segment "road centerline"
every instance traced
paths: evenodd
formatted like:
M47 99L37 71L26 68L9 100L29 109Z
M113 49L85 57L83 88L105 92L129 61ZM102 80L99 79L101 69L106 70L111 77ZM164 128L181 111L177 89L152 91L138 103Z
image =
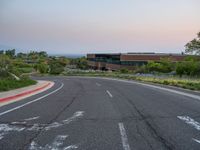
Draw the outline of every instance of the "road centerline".
M112 99L113 95L109 92L111 91L106 90L107 93Z
M121 123L118 123L121 136L122 143L124 150L131 150L129 145L127 136L125 128L123 123L119 122Z
M38 101L56 92L63 88L64 84L62 83L60 87L53 91L38 98L23 104L8 110L0 113L0 117L1 116L10 112L14 111L23 107L30 104Z

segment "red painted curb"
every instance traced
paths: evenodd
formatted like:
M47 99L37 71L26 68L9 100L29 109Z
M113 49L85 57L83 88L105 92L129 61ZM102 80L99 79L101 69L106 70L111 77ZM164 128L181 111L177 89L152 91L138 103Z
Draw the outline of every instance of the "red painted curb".
M27 91L16 95L3 98L0 98L0 104L1 102L10 101L17 98L28 95L29 94L31 94L38 91L43 89L50 85L50 83L47 83L47 84L41 87L37 88L33 90Z

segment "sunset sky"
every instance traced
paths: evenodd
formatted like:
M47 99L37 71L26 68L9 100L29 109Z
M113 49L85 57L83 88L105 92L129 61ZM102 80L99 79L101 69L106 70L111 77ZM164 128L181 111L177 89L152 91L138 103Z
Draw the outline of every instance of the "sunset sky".
M184 45L189 41L196 37L196 33L200 31L200 0L0 0L0 49L5 48L14 48L25 51L30 50L44 50L50 53L59 54L79 54L101 52L155 52L178 53L184 50Z

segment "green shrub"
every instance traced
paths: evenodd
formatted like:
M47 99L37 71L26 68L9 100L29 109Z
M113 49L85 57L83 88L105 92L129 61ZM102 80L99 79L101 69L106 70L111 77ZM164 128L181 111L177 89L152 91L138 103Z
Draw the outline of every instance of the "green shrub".
M167 85L170 84L166 79L165 81L164 79L163 84Z
M126 68L121 68L120 71L120 73L128 73L130 71Z
M25 77L20 80L15 80L10 78L2 79L0 81L0 91L5 91L14 89L24 87L31 85L36 84L36 81L32 80L28 78Z
M21 73L29 73L33 72L33 68L18 68L17 70Z
M176 71L177 75L179 75L181 78L183 75L192 76L196 76L200 75L200 62L198 61L183 61L185 62L181 62L177 63L176 67Z
M50 66L50 72L48 73L52 74L56 74L54 75L61 74L64 70L64 68L61 64L57 63L51 63Z
M146 66L146 67L149 73L150 72L155 72L168 73L172 71L173 69L172 65L173 66L171 62L167 60L162 60L159 62L149 61L147 65Z
M42 74L49 72L48 71L48 65L47 65L43 63L42 64L38 64L37 66L37 70Z

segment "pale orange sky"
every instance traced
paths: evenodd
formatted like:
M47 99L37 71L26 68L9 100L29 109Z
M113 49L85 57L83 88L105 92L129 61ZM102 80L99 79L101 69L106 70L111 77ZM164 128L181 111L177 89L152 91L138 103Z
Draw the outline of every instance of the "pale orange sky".
M200 30L200 0L155 0L151 1L143 0L83 0L85 1L79 0L60 0L56 1L52 0L28 0L14 0L10 1L4 0L0 0L0 48L5 47L11 47L23 50L45 50L51 53L67 53L122 52L166 52L175 53L184 51L184 46L188 41L193 39Z

